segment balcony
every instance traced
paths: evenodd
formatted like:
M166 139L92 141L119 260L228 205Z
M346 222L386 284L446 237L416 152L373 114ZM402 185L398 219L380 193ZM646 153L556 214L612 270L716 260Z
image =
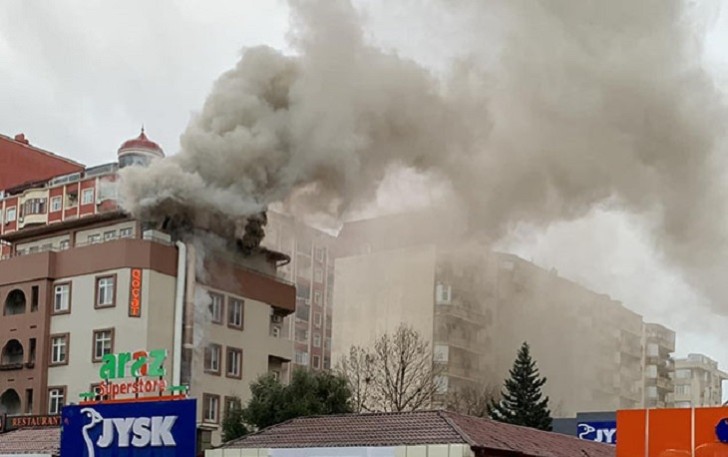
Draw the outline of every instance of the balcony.
M17 362L13 363L0 363L0 371L6 371L19 370L23 368L24 364L21 362Z
M269 336L266 341L264 346L266 349L269 355L285 361L291 361L293 357L293 341L289 339L271 336Z

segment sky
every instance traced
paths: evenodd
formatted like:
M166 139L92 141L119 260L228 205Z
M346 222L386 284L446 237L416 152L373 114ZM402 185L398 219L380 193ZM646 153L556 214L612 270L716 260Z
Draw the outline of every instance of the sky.
M261 45L287 50L288 11L285 2L278 0L254 1L222 0L211 2L176 0L110 2L3 0L0 20L0 133L11 136L21 132L35 145L90 165L114 161L119 144L137 135L143 123L149 136L171 154L179 149L179 137L193 114L199 109L217 77L236 63L244 48ZM721 332L728 324L726 317L692 318L703 309L699 299L676 271L667 268L638 217L598 207L581 220L553 224L544 231L522 226L497 246L548 268L555 267L560 274L599 292L608 294L652 321L663 323L678 331L678 354L701 352L715 358L728 370L728 346L723 343ZM366 1L367 32L371 41L426 64L436 71L450 58L457 55L459 35L446 16L429 14L416 0ZM405 192L398 180L387 181L379 198L364 215L388 212L428 203L422 183L415 178L406 181L410 192ZM707 39L707 60L720 87L728 87L728 16L723 10ZM432 30L445 30L446 36L438 35Z

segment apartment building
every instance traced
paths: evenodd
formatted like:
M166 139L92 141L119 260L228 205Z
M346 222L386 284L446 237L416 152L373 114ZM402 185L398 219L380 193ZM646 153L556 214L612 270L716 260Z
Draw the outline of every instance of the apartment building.
M65 403L77 402L98 388L100 361L105 354L164 348L170 356L165 362L167 385L188 385L190 395L198 399L198 432L201 445L219 444L222 416L233 398L250 399L249 383L268 372L287 380L293 350L291 341L283 336L280 320L295 311L295 286L277 276L277 268L291 260L285 255L262 247L247 255L237 249L234 239L225 247L206 248L203 259L198 251L199 243L173 238L170 232L131 218L117 208L112 187L119 165L115 163L7 190L0 204L5 215L10 207L23 208L14 220L5 219L0 237L7 249L0 263L0 304L4 305L0 325L0 411L10 414L56 414ZM161 149L143 134L120 147L119 160L125 166L137 166L162 157Z
M282 322L283 336L294 340L294 367L317 370L331 368L331 350L334 277L334 258L332 253L335 237L280 211L269 211L265 237L262 245L291 257L291 262L279 269L279 276L296 284L296 313L289 316Z
M644 408L659 408L672 407L672 394L674 390L673 378L675 369L672 354L675 349L675 332L662 325L653 323L645 323L643 334L644 360Z
M719 406L723 404L723 394L722 383L728 378L728 374L719 369L717 362L702 354L690 354L686 357L674 359L674 406L680 408L714 406Z
M457 233L461 224L454 218L440 214L415 214L394 216L345 224L336 246L337 257L335 269L333 351L334 361L353 345L368 345L375 335L394 330L402 321L410 325L432 344L435 363L445 364L445 377L440 384L443 395L469 385L493 384L500 386L515 358L520 344L528 340L541 373L549 379L545 388L555 415L563 417L582 412L642 407L645 387L644 369L646 330L654 331L653 326L645 326L641 316L604 294L598 294L514 255L492 252L487 244L471 243L456 245L451 240L463 237L447 232L450 227ZM669 359L670 351L661 354Z

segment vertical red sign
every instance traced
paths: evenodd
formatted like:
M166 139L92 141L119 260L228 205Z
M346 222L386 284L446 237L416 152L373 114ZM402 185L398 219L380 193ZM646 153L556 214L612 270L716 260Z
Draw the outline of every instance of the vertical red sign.
M130 288L129 307L129 317L141 317L141 299L142 277L142 269L132 269L131 272Z

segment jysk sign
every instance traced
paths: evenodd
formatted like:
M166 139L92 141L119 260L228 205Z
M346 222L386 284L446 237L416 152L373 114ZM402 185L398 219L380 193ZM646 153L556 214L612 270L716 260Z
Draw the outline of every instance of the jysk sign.
M616 421L609 421L607 422L579 422L577 425L577 435L579 439L604 443L611 444L616 444Z
M61 456L86 457L194 457L196 450L196 400L191 399L160 402L111 403L103 404L65 406L62 411Z

